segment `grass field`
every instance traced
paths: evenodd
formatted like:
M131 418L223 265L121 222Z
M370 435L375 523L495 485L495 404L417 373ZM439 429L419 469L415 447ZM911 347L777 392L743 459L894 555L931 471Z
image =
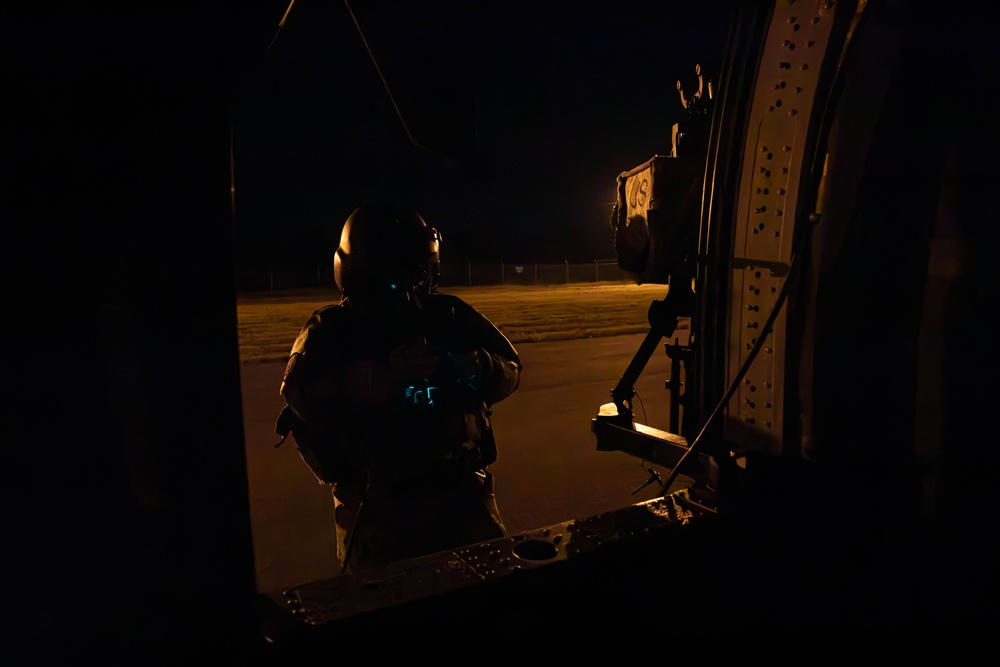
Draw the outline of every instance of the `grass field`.
M628 282L570 284L550 286L524 286L450 287L440 291L461 297L489 318L514 344L638 333L649 331L648 309L653 300L662 299L668 290L665 285L638 285ZM340 300L340 294L335 287L275 292L263 292L238 295L237 302L240 359L243 364L284 361L302 325L315 309Z

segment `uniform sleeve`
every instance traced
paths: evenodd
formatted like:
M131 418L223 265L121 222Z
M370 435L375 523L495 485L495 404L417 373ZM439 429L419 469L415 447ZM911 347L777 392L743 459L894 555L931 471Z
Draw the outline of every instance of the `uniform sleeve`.
M471 382L484 402L488 404L494 404L511 395L519 386L521 367L519 360L483 348L472 351L473 358L469 360L473 365L475 370L469 375Z
M492 404L501 401L518 389L522 367L518 353L504 334L487 318L474 307L455 297L450 297L451 301L448 305L455 325L462 333L455 345L449 347L449 354L460 378L474 388L485 403Z
M342 368L350 368L337 345L340 334L333 325L344 314L329 307L313 313L304 325L292 347L280 389L286 405L281 418L287 420L287 427L279 432L283 435L292 434L298 450L304 461L321 482L342 485L347 482L355 483L361 478L363 467L358 452L344 436L351 428L351 416L358 413L345 397Z
M383 404L387 398L390 390L388 361L379 359L350 359L342 352L350 345L341 339L344 312L337 309L341 306L332 306L314 312L306 322L292 347L280 390L280 395L301 420L315 427L331 428L366 408Z
M280 394L291 409L303 422L319 425L325 412L324 407L334 403L334 397L328 374L323 372L332 364L332 360L325 358L320 340L323 336L323 310L313 312L304 325L292 346L280 388Z

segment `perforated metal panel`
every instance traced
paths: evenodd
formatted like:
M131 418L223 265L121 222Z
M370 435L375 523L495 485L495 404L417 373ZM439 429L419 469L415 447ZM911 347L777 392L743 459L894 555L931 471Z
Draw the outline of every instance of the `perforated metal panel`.
M764 330L764 325L774 307L791 259L793 238L810 121L817 103L819 76L831 34L836 3L831 1L777 0L766 40L751 108L735 226L727 362L727 377L732 383ZM786 316L783 310L726 409L725 438L739 447L780 453L783 441L784 366Z

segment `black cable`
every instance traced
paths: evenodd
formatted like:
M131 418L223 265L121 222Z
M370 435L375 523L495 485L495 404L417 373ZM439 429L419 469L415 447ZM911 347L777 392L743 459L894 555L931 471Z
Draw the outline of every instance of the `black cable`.
M345 5L348 10L365 47L374 66L382 82L393 108L413 146L423 149L424 147L420 144L412 133L404 117L393 96L388 83L367 41L359 23L349 2L345 0Z
M798 259L802 251L801 247L795 251L790 261L789 270L772 310L764 324L757 340L729 388L713 410L695 439L678 461L663 484L663 496L667 495L670 487L676 479L684 463L697 449L709 427L729 402L739 386L740 382L748 371L751 365L762 348L781 309L787 296L788 288L794 276L799 263ZM800 245L804 245L804 239L809 235L802 233L799 239Z
M645 410L644 404L638 391L634 389L634 396L639 402L640 407L642 411L643 419L644 422L648 423L648 419Z
M266 50L270 49L276 41L280 33L286 22L291 10L295 0L291 0L283 16L279 22L278 28L274 36L271 41L267 46Z
M813 150L813 161L810 166L811 192L818 206L820 197L823 173L822 157L827 156L829 135L832 123L832 115L843 92L846 65L851 54L851 44L864 15L865 3L860 3L856 7L848 25L830 87L830 92L823 107L817 131L818 141ZM788 287L798 267L799 257L804 250L808 229L804 229L800 235L789 264L789 271L770 315L757 341L730 387L712 412L699 433L674 467L663 486L663 496L667 495L670 487L677 477L682 466L690 455L695 452L707 430L730 400L760 350L787 296ZM809 224L816 224L815 212L809 215Z
M366 484L354 515L354 520L346 541L344 559L341 568L341 576L348 574L350 558L353 554L355 543L355 538L362 512L364 508L370 486L370 479Z

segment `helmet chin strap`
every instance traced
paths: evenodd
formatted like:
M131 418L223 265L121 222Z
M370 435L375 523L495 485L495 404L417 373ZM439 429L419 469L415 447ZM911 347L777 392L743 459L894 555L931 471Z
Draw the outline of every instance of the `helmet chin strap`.
M418 288L414 288L411 292L408 293L408 298L414 305L417 309L422 310L424 307L424 297L421 292L418 285Z

